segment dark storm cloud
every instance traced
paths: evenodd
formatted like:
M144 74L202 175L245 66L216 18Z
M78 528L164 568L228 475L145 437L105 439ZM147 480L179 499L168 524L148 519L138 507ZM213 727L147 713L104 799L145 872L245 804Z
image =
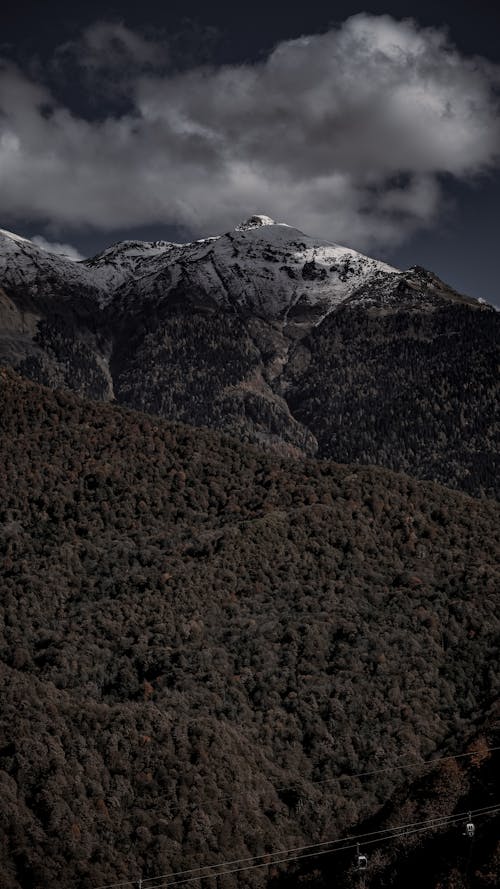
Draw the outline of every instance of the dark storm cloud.
M103 76L116 72L127 82L133 76L141 71L165 68L168 62L169 53L166 41L132 31L121 22L96 22L85 29L78 40L69 41L59 47L56 51L53 63L56 69L63 70L68 63L79 68L86 73L90 80L102 80Z
M84 33L75 57L89 70L100 70L105 64L121 71L128 56L132 67L126 76L131 112L94 121L85 120L57 104L46 88L29 80L20 70L6 64L0 74L1 135L0 140L0 202L11 218L22 216L68 226L90 225L104 230L157 223L186 225L195 232L218 231L257 211L294 223L303 229L367 247L375 243L392 245L417 229L434 223L441 206L440 179L447 174L463 181L497 165L500 134L497 96L499 69L481 58L464 58L437 29L421 29L416 23L360 14L333 31L279 44L265 61L250 65L199 68L176 75L157 72L165 47L121 26L98 23Z

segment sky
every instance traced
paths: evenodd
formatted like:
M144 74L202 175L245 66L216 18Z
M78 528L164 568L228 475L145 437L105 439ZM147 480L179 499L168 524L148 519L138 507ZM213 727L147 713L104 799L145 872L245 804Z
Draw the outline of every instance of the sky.
M315 235L366 252L402 268L422 264L465 293L500 304L497 277L498 210L500 195L500 21L491 2L381 3L321 2L181 3L152 0L69 4L53 0L18 0L0 14L0 226L35 240L40 245L79 257L92 255L115 241L130 238L184 241L224 232L254 213L265 214Z

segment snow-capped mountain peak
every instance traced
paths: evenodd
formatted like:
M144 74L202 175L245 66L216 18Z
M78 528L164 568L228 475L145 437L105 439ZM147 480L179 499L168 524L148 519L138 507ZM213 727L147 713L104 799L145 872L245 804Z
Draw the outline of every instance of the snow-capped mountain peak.
M251 229L258 228L263 226L276 225L275 220L268 216L259 214L251 216L247 219L235 227L235 231L247 231Z
M191 263L187 272L189 279L197 288L209 285L211 298L217 302L235 304L246 312L251 312L261 317L279 318L297 323L317 323L366 281L399 272L395 268L351 249L325 240L311 237L285 223L277 223L269 217L260 215L251 217L232 231L216 240L209 251L205 251L202 262L195 268Z
M188 300L193 293L198 300L203 293L209 304L227 307L262 317L307 324L317 323L360 286L369 280L398 272L393 267L345 247L306 235L298 229L264 215L252 216L229 232L183 244L160 241L150 243L131 241L116 244L84 263L100 281L105 291L101 302L112 302L114 292L121 305L130 307L137 299L155 303L170 299Z
M65 256L49 252L36 243L8 231L0 230L0 285L36 299L41 296L76 300L84 296L101 308L112 305L119 312L142 310L146 304L160 305L172 300L177 304L196 302L301 327L306 329L318 324L341 304L352 298L370 305L385 298L395 304L404 297L409 287L416 300L448 297L443 287L436 287L434 280L419 278L416 284L396 268L344 246L304 234L299 229L261 214L251 216L231 231L184 244L161 241L150 242L131 240L116 243L92 258L77 262Z

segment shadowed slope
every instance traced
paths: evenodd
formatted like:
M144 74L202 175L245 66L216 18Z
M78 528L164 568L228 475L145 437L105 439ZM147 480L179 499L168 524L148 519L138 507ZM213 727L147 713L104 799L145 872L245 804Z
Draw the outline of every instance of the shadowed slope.
M2 692L0 749L2 885L9 889L38 889L56 881L89 889L97 885L298 845L341 832L376 814L401 784L400 772L347 782L339 777L408 755L427 756L442 750L460 753L498 692L497 506L386 471L274 458L214 432L197 430L41 388L4 371L1 376L0 540L3 577L1 658ZM244 879L259 886L265 876L257 870Z

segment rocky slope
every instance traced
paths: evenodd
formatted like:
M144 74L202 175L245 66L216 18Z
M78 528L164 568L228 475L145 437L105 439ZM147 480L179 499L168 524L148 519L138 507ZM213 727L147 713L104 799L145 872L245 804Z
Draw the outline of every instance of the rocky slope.
M308 237L290 226L254 216L230 233L189 244L123 242L80 264L47 253L29 242L4 232L0 242L0 361L51 387L66 387L93 398L108 400L192 424L225 429L248 441L270 446L284 453L329 456L339 460L377 463L487 496L495 495L495 454L499 315L490 307L455 293L432 274L417 268L404 273L349 249Z

